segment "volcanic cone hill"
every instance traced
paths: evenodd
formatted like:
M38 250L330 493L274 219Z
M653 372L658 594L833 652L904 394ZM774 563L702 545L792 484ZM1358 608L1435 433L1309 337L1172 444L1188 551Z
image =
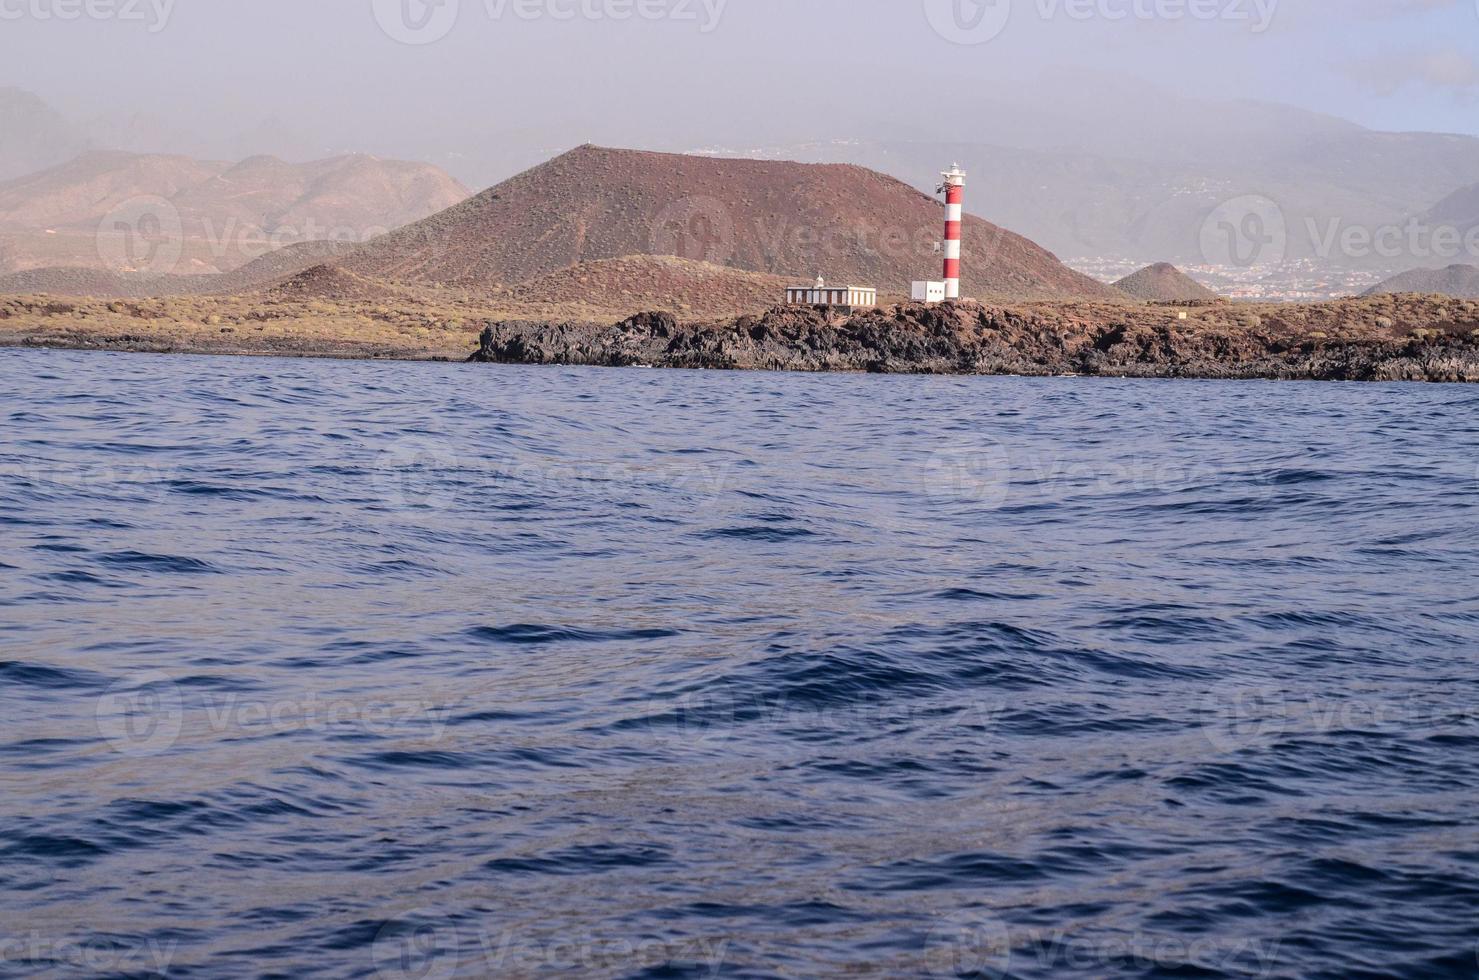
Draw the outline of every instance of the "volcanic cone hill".
M1134 298L1150 302L1212 302L1219 299L1216 293L1200 284L1171 264L1159 263L1145 268L1115 283L1115 288Z
M579 264L642 255L666 255L809 282L819 272L833 284L875 285L882 293L903 293L911 280L939 278L941 261L934 249L943 232L942 204L894 179L860 167L698 157L582 146L436 215L368 243L341 263L350 273L391 282L488 290L511 286ZM1033 242L969 215L964 223L964 293L1007 298L1124 298L1112 289L1070 269Z
M1479 268L1471 265L1456 264L1443 269L1416 269L1398 275L1379 284L1366 292L1365 296L1398 293L1440 294L1465 299L1479 299Z

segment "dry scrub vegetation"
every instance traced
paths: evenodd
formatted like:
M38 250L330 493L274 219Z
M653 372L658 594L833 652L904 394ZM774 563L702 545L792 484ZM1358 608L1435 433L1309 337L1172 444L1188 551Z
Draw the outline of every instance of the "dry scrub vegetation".
M379 298L377 302L273 297L182 297L102 300L31 296L0 297L0 345L136 351L412 359L465 358L476 346L478 332L489 319L509 318L614 322L626 314L622 310L540 304L497 304L452 294L427 293L412 299Z

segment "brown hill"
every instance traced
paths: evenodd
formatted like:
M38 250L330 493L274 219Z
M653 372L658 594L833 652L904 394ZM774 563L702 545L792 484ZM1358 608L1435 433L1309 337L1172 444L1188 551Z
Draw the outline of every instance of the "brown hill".
M184 157L101 152L87 154L59 166L0 184L0 234L7 244L9 265L15 269L60 264L113 269L128 249L103 247L98 230L122 208L147 200L154 235L181 238L181 258L172 268L149 271L181 273L226 271L246 263L269 248L289 243L330 239L360 242L445 209L469 196L465 187L433 166L354 155L294 165L271 157L255 157L234 165Z
M264 288L313 266L337 259L347 253L353 246L336 242L307 242L282 247L230 272L210 275L169 275L154 277L81 267L50 267L26 270L0 277L0 294L45 294L70 297L124 298L240 294Z
M1171 264L1159 263L1145 268L1115 283L1115 288L1134 298L1150 302L1210 302L1219 299L1216 293L1200 284Z
M933 247L942 236L943 208L938 201L884 175L855 166L706 158L583 146L434 216L372 242L346 260L343 267L362 275L395 281L485 289L516 284L578 264L642 254L669 255L748 271L808 279L820 272L832 281L873 285L885 293L902 293L913 279L938 278L941 262ZM968 217L964 226L964 292L974 295L1028 298L1115 298L1113 289L1069 269L1038 245L978 218Z
M1439 294L1466 299L1479 299L1479 267L1457 264L1440 270L1432 269L1416 269L1398 275L1379 284L1366 292L1364 296L1399 293Z

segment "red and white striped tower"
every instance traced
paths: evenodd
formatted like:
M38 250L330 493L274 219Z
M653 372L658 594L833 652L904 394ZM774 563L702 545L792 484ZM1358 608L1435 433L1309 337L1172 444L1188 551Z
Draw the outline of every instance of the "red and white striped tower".
M944 182L941 187L946 203L946 227L944 243L944 268L945 296L947 300L960 299L961 242L963 214L963 192L966 174L956 163L950 170L943 173Z

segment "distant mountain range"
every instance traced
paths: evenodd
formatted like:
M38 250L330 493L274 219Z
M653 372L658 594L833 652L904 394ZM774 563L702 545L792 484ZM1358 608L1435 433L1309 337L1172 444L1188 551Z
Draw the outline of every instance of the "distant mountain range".
M361 242L465 200L469 190L440 170L425 164L350 156L299 164L260 156L236 163L197 160L186 157L93 151L51 168L0 184L0 272L51 266L82 266L122 272L141 271L130 257L130 242L114 243L109 237L147 234L178 241L180 260L152 273L208 273L229 271L278 246L310 240Z
M176 210L188 236L226 233L229 224L267 234L282 233L295 238L314 228L359 233L388 230L447 207L469 196L467 189L434 166L355 155L294 165L271 157L254 157L235 164L178 157L96 151L54 168L0 184L0 227L26 230L66 228L91 231L118 206L134 198L148 196L167 200Z

